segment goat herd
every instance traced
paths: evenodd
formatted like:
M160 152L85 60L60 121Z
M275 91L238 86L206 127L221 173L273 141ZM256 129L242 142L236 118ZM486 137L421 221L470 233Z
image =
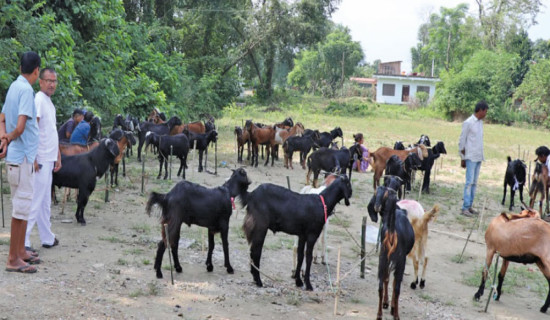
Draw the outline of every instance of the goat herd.
M314 246L336 206L342 199L348 207L352 196L351 175L353 162L363 157L360 145L338 148L335 139L344 137L339 126L329 132L308 129L288 118L283 122L272 125L264 125L247 120L243 128L235 127L238 163L243 162L244 145L247 149L250 167L257 167L260 152L265 155L265 165L274 165L280 144L284 152L284 167L292 169L293 152L299 152L299 162L304 170L307 166L306 185L313 172L313 190L296 193L286 188L265 182L249 193L250 178L244 168L234 169L231 176L221 187L209 188L184 180L179 182L166 194L151 192L145 210L150 214L154 205L161 207L162 238L159 242L154 265L157 278L162 278L162 259L165 249L170 246L176 272L183 272L178 257L178 247L182 223L208 228L207 272L213 271L212 257L215 233L221 233L224 256L224 265L228 273L234 272L230 262L228 246L229 221L237 197L246 212L242 228L250 247L250 271L257 286L262 286L260 275L260 260L267 231L282 232L298 237L297 251L298 257L293 276L298 287L306 286L306 290L313 290L310 275ZM438 215L439 205L425 212L419 202L403 199L404 190L410 190L414 170L424 170L422 192L430 193L430 172L435 160L442 154L446 154L444 143L439 141L432 147L429 137L422 135L418 143L406 149L400 141L393 148L381 147L368 155L374 172L373 184L375 192L368 205L368 213L374 223L381 216L381 247L378 266L379 304L377 319L382 319L382 309L389 306L388 286L391 271L394 277L391 310L394 319L399 319L399 297L407 256L412 259L415 273L411 288L424 288L427 261L426 250L429 222ZM158 179L164 163L166 180L167 158L173 155L180 159L179 173L185 180L186 158L191 147L199 150L199 173L202 169L202 154L207 151L209 143L218 141L213 119L184 124L175 116L167 120L155 109L147 121L139 122L131 117L117 116L110 136L86 148L85 153L63 152L63 168L54 174L53 185L79 189L76 219L82 226L86 224L83 214L88 198L95 188L96 178L102 176L111 166L111 184L124 154L129 154L136 141L132 134L137 134L139 141L137 157L140 162L143 144L156 146L160 165ZM487 260L480 287L474 298L479 299L483 292L488 270L495 252L499 252L505 262L500 272L497 292L499 297L508 262L536 263L550 283L550 254L546 250L545 239L550 241L550 226L540 218L538 212L528 209L518 215L502 214L493 219L486 232ZM543 236L510 246L510 239L535 234ZM318 176L325 173L325 182L317 189ZM540 311L545 313L550 303L550 293ZM300 275L305 254L305 269L303 282ZM512 190L517 189L517 179L514 175L512 186ZM422 275L418 277L419 263L423 264Z

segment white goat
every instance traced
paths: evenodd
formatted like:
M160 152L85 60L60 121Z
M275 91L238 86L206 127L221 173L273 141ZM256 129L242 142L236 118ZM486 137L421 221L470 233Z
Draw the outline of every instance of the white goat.
M408 257L412 259L415 273L415 280L411 284L411 289L416 289L416 285L418 284L418 276L419 262L422 262L423 268L419 287L423 289L425 285L425 274L428 261L428 257L426 255L426 248L428 237L428 223L433 219L435 219L439 211L439 206L436 204L430 211L425 212L421 204L413 200L400 200L397 204L400 208L405 210L413 228L415 236L415 241L414 246L408 256Z

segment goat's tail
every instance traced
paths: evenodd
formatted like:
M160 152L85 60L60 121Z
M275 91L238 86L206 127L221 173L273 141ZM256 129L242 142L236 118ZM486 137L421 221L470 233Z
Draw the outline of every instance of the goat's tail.
M398 242L398 237L396 231L390 232L387 230L384 237L383 244L384 246L387 250L387 255L388 259L389 259L392 253L396 250Z
M247 240L247 241L250 245L252 238L253 231L255 227L255 219L253 214L251 214L247 209L247 213L244 219L244 223L243 224L242 229L246 236Z
M435 204L431 210L426 212L425 213L423 216L423 224L427 224L431 221L433 220L434 221L436 220L440 209L438 204Z
M156 204L160 205L162 209L162 213L163 217L165 214L166 198L166 194L151 192L149 199L146 205L146 212L150 217L152 207Z

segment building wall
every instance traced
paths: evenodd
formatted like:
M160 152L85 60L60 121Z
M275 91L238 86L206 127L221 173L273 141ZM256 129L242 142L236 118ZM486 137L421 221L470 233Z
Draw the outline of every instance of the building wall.
M409 99L415 97L419 86L426 86L430 88L429 96L431 100L435 94L435 85L438 79L427 79L407 77L391 78L377 77L377 81L376 100L378 103L399 104L406 104L407 102L402 101L403 85L409 85ZM388 96L383 95L383 90L384 84L395 84L395 91L393 96Z

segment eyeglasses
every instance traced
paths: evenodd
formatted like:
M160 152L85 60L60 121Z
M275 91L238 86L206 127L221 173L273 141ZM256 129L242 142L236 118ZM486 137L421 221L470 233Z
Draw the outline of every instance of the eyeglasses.
M51 84L57 84L58 82L58 80L46 79L40 79L46 81L46 83Z

